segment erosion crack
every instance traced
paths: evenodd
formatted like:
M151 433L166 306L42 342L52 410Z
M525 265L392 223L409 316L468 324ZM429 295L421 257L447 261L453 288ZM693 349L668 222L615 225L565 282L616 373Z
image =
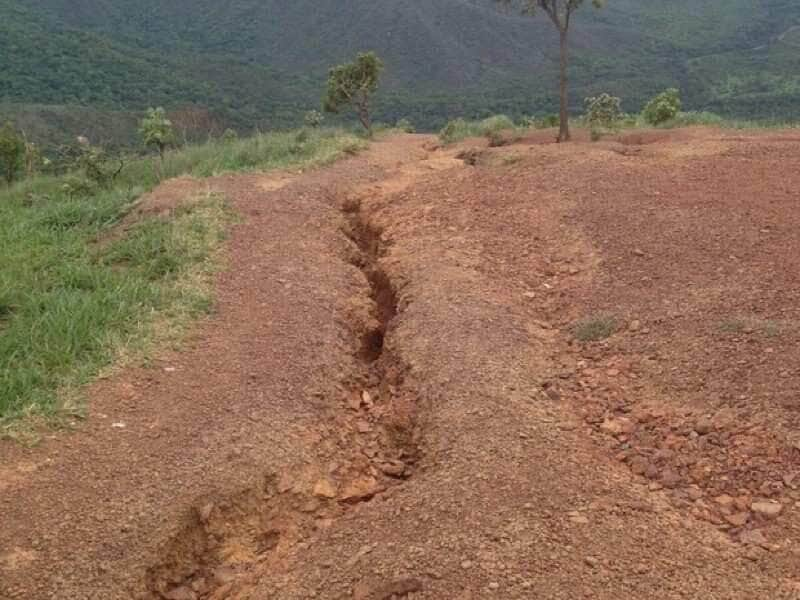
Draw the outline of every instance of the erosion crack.
M331 524L359 503L367 502L409 478L419 458L420 434L417 424L418 394L404 382L405 366L384 344L398 314L396 287L380 264L384 251L382 231L368 221L360 202L350 202L341 207L347 222L346 234L358 248L358 257L349 261L361 270L369 284L370 312L368 322L356 325L359 346L353 371L345 379L351 382L340 402L333 401L319 427L319 440L308 452L317 459L300 467L268 472L260 485L236 492L201 497L177 534L163 546L159 560L146 572L147 598L162 600L215 600L237 596L262 574L280 568L280 557L300 542L307 542L317 536L320 522ZM405 589L388 587L397 596ZM329 467L332 462L338 466L333 472ZM422 586L415 581L410 590ZM336 447L335 456L331 455L330 447Z
M397 315L397 299L396 292L389 278L380 265L379 260L383 254L382 231L374 226L364 216L360 200L350 200L342 207L348 223L350 239L357 245L360 255L356 265L364 274L370 286L370 296L374 303L374 316L377 324L363 335L361 357L368 362L375 362L382 356L385 337L390 324Z

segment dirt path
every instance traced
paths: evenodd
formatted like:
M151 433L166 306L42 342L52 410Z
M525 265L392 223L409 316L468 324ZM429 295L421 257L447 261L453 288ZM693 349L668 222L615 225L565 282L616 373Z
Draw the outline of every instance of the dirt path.
M85 428L28 450L9 444L0 445L0 598L288 599L667 598L799 598L800 590L795 478L798 455L791 454L792 406L767 401L790 387L800 373L788 364L778 386L757 368L768 344L785 361L796 355L791 335L762 341L749 324L733 338L697 326L704 313L757 311L761 323L795 305L797 269L766 273L764 260L775 252L785 266L796 260L791 183L769 170L770 160L800 161L800 145L788 135L750 139L701 131L635 136L603 144L541 145L538 139L480 153L475 168L455 159L453 151L429 151L430 138L408 135L375 144L366 154L273 187L255 175L215 181L245 218L230 238L230 269L219 277L219 308L182 352L164 356L158 364L101 382L92 391L91 418ZM580 344L569 331L573 321L607 311L622 324L609 340ZM759 410L717 417L738 382L736 360L752 365L748 386ZM753 502L782 507L776 519L752 509Z

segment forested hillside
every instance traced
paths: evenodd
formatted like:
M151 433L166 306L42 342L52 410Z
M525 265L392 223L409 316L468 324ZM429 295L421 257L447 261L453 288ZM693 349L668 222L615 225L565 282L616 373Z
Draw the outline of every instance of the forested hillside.
M72 132L68 109L43 107L79 105L106 115L110 111L138 111L149 105L209 108L221 122L242 128L279 126L296 122L301 113L317 106L327 67L362 49L375 49L387 62L387 84L380 100L378 119L393 120L405 115L422 127L434 127L453 115L479 116L493 112L527 114L553 111L557 53L551 26L544 18L532 20L512 12L498 10L492 0L295 0L233 0L223 3L210 0L139 0L0 0L0 100L6 113L24 113L32 124L37 116L48 115L48 127ZM800 24L800 4L792 0L677 0L667 3L656 0L610 0L605 10L582 9L573 37L574 106L589 92L608 91L622 96L625 109L637 110L645 98L669 85L681 86L689 109L711 109L730 116L757 118L797 118L800 101L800 36L791 28Z

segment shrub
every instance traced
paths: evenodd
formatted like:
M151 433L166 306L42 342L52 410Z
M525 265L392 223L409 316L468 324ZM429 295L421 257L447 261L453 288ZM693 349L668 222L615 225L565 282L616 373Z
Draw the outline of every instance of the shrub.
M0 170L7 184L11 185L16 177L22 166L26 150L24 140L11 124L7 122L0 130Z
M541 119L537 121L537 127L542 128L548 128L559 127L560 121L559 115L555 114L551 114L545 116Z
M440 139L445 143L451 143L469 137L469 133L470 126L463 118L457 118L448 122L439 133Z
M139 131L145 146L156 148L162 161L167 147L174 143L174 132L172 122L167 118L165 110L161 107L148 109L146 115L140 122L139 127Z
M597 140L607 130L612 130L617 128L621 113L621 102L620 98L603 93L598 96L585 98L584 102L586 107L585 118L590 127L592 140Z
M319 128L324 121L324 115L320 112L316 110L311 110L305 113L304 122L305 126L312 128Z
M407 133L411 134L416 132L416 128L410 120L406 118L402 118L396 122L395 128Z
M96 185L97 187L106 188L110 187L122 171L124 167L124 162L122 158L111 156L102 148L93 146L87 144L80 147L75 166L79 169L83 171L86 179Z
M530 129L535 127L537 123L536 117L524 115L519 118L517 123L520 128L526 129Z
M229 128L224 131L221 137L221 141L225 144L230 144L238 140L239 137L237 132L234 130Z
M616 329L616 321L612 316L606 315L600 315L580 321L573 326L572 331L575 338L582 342L597 341L610 337Z
M98 191L98 187L96 183L86 178L75 175L68 175L63 179L62 189L63 193L71 199L88 198L94 196Z
M680 111L682 104L679 90L675 88L670 88L650 100L645 106L642 112L643 117L648 124L655 125L659 125L668 121L676 117Z
M511 129L515 129L515 125L512 119L505 115L496 115L487 118L480 122L479 126L481 135L487 136L491 133Z

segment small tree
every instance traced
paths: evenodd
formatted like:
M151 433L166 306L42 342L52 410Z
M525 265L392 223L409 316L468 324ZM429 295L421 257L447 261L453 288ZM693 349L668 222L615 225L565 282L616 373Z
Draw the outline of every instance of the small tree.
M590 126L592 140L598 140L605 130L615 130L621 115L621 99L603 92L600 96L586 98L584 102L586 107L586 119Z
M506 5L515 5L521 8L523 14L532 15L539 9L543 10L558 30L560 39L560 128L558 140L562 142L570 141L569 118L568 72L569 55L568 50L568 36L572 15L583 4L585 0L494 0ZM605 6L605 0L592 0L592 4L597 8Z
M676 117L681 110L682 104L679 90L675 88L671 88L666 90L649 101L644 108L642 114L646 122L652 125L658 125Z
M26 149L23 137L16 131L11 123L7 122L0 130L0 170L8 186L10 186L15 179L23 164Z
M172 122L167 117L165 110L161 107L157 108L151 108L147 110L146 115L140 122L139 131L145 146L150 147L156 147L162 162L167 148L174 143L175 136Z
M315 128L319 128L324 121L324 115L320 112L316 110L311 110L306 112L304 116L304 123L306 127Z
M109 188L120 174L125 166L125 162L121 156L117 156L109 155L103 148L86 144L80 146L75 166L82 169L87 179L100 188Z
M330 70L327 87L327 92L323 102L323 107L326 112L337 113L345 106L351 106L356 112L361 123L371 136L372 131L371 108L370 102L371 96L377 88L384 65L374 52L359 53L354 62L335 67Z

